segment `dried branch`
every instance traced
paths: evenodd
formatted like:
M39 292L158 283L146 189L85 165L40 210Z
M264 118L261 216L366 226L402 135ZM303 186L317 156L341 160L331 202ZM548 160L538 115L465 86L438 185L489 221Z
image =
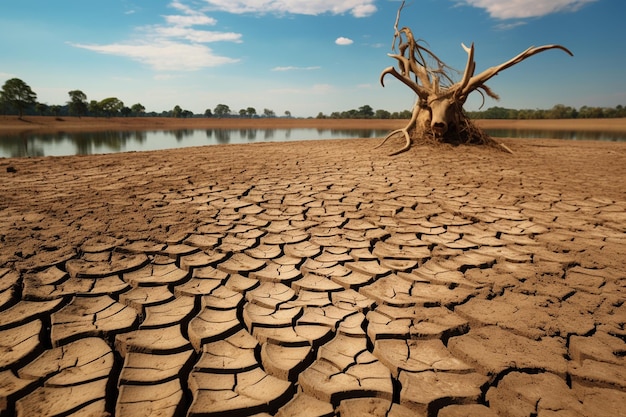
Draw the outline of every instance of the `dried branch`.
M406 4L403 0L396 15L392 45L392 53L388 55L397 61L397 67L391 66L381 71L380 82L384 86L384 77L389 74L410 88L418 96L409 123L403 128L390 132L376 148L381 146L390 138L400 133L405 137L405 146L391 155L410 149L412 139L434 137L442 141L456 143L496 144L493 140L469 120L463 110L463 106L471 92L476 91L482 96L484 105L485 95L498 100L498 96L484 84L501 71L515 65L536 54L551 49L560 49L571 55L568 49L560 45L547 45L534 48L529 48L508 61L475 75L474 44L469 47L462 45L467 54L467 62L460 81L454 83L451 74L460 72L448 66L425 45L423 40L416 40L411 30L407 27L399 28L401 13ZM507 151L511 150L502 145Z

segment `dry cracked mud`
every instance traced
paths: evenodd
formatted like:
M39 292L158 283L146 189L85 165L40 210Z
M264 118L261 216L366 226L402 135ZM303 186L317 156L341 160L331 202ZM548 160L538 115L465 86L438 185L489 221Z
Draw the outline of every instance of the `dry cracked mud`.
M418 147L391 159L371 139L218 146L126 154L0 160L0 414L8 416L385 416L618 416L626 405L626 144L517 140L506 142L515 155L472 147Z

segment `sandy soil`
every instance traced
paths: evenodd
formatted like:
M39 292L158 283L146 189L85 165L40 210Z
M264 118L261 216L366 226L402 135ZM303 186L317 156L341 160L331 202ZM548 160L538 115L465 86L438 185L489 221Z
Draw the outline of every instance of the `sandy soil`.
M27 117L25 121L18 120L15 116L5 117L0 116L0 131L22 131L35 130L44 132L81 130L85 131L108 130L141 130L231 128L257 128L261 129L280 128L322 128L326 129L341 128L363 128L364 120L308 119L264 118L253 119L227 118L197 118L187 119L165 118L121 118L65 117L58 120L53 117ZM379 129L392 129L402 125L405 121L393 120L372 120L367 122L367 128Z
M205 415L315 415L464 416L617 416L626 402L626 143L505 139L514 154L476 147L418 146L393 158L386 154L399 145L395 140L374 151L377 140L354 139L216 146L89 156L0 159L0 414L26 416L49 415ZM131 129L166 127L141 125L145 120L115 120ZM72 119L58 123L75 126L87 122ZM194 120L197 124L234 121Z
M303 119L267 118L251 119L227 118L199 118L187 119L165 118L121 118L65 117L61 118L34 116L29 116L21 120L14 116L0 116L0 132L13 132L36 131L44 132L65 131L128 130L232 128L293 128L352 129L364 128L373 129L395 129L405 125L407 120L371 120L355 119L351 120L333 119ZM626 131L626 118L619 119L587 119L565 120L478 120L477 124L484 128L566 130Z

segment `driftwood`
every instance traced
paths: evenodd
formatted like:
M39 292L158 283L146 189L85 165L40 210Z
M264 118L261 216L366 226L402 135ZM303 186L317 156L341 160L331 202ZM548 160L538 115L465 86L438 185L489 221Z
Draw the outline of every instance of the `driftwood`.
M412 32L408 27L398 28L401 11L404 7L404 0L398 11L394 27L392 49L395 53L387 55L397 60L397 67L391 66L383 70L380 76L380 81L384 88L384 79L386 75L391 75L410 88L417 96L410 121L405 127L390 132L376 148L380 147L390 138L398 134L403 134L406 144L400 149L391 153L393 155L409 150L412 140L428 140L440 142L497 145L510 152L509 148L496 142L483 131L472 123L463 110L463 106L471 92L477 91L482 95L484 104L485 95L495 99L500 99L485 83L502 70L509 68L538 53L552 49L560 49L573 56L568 49L560 45L546 45L538 47L531 47L509 60L475 75L474 44L469 47L462 45L468 56L467 63L460 82L453 82L453 73L460 73L447 65L425 46L423 41L415 39Z

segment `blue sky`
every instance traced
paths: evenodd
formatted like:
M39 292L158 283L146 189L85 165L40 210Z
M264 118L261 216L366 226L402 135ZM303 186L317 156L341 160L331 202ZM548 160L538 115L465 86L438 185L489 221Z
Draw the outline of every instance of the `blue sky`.
M37 93L39 101L50 105L66 103L69 90L82 90L90 101L116 96L128 106L141 102L148 111L170 110L176 105L199 114L222 103L235 111L252 106L261 114L266 107L281 116L286 110L299 118L352 109L368 104L375 109L398 111L411 108L415 98L411 90L388 76L385 89L377 82L381 70L396 63L390 56L394 22L400 1L382 0L22 0L0 2L0 85L13 76L22 79ZM411 28L416 38L427 40L431 50L452 67L463 70L467 56L460 44L474 42L477 72L507 60L530 46L559 43L571 49L574 57L557 50L544 52L500 73L487 84L502 98L499 102L488 98L483 109L494 106L517 108L551 108L554 104L600 106L626 105L626 48L622 29L626 11L624 0L408 0L399 24ZM478 110L482 98L474 93L464 107L469 110Z

